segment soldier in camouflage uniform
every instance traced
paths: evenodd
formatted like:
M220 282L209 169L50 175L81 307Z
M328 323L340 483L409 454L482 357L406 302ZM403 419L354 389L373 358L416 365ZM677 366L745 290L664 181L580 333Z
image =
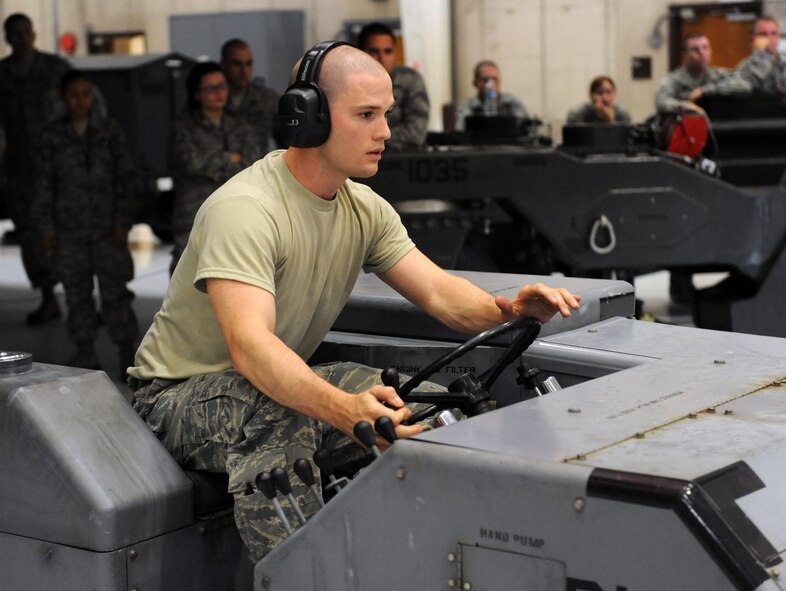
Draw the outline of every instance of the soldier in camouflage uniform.
M244 118L249 122L257 136L256 142L262 147L265 153L269 152L274 136L278 135L277 131L278 123L277 118L279 94L272 89L252 81L253 63L252 51L246 42L240 39L232 39L223 45L221 51L221 65L229 85L229 97L225 107L225 111L240 118Z
M169 153L169 159L175 182L175 195L172 218L173 240L173 259L169 270L173 271L186 245L196 212L207 197L224 182L248 166L263 154L257 135L248 121L231 115L224 109L228 96L228 85L219 64L212 62L197 63L186 78L189 104L188 108L174 123L171 134Z
M467 281L442 271L414 247L392 206L367 187L347 179L375 175L384 142L391 135L384 116L394 102L390 76L366 54L345 44L330 50L322 60L318 81L330 104L331 134L320 147L272 152L216 190L199 209L186 250L173 275L162 306L137 353L129 383L136 391L133 405L179 462L187 468L228 473L238 529L254 560L259 560L285 537L269 501L254 487L255 476L274 467L289 468L297 458L311 459L314 450L326 440L351 438L354 425L362 419L372 423L383 414L392 420L399 437L415 436L423 426L401 424L412 414L393 389L379 385L379 371L348 363L309 368L306 364L343 307L361 270L376 273L411 301L456 330L473 333L523 314L546 320L558 311L566 316L579 305L573 294L541 285L523 287L514 301L488 294ZM308 515L317 508L298 483L294 491ZM376 439L382 450L389 444L380 437Z
M735 72L722 68L711 67L711 48L708 38L698 32L687 36L684 42L685 61L684 65L673 71L661 81L655 97L655 105L657 113L663 116L681 109L694 111L703 114L703 109L694 102L705 94L741 94L750 93L752 85Z
M38 151L36 182L31 215L42 235L43 248L56 255L68 306L68 333L77 346L77 353L70 365L98 369L98 362L93 344L96 339L99 321L93 296L94 275L99 279L102 318L113 342L118 345L123 378L131 360L138 333L137 319L131 305L133 294L127 288L127 282L133 278L133 264L127 245L127 236L134 219L137 203L134 187L132 159L124 137L117 123L104 117L93 109L93 85L82 72L71 70L63 76L62 90L69 113L44 129Z
M3 162L6 180L5 198L9 215L14 224L25 270L34 288L40 289L42 296L41 306L27 316L27 324L37 324L60 318L60 309L53 290L58 280L50 256L42 248L40 234L31 219L30 196L34 181L34 164L38 138L44 125L64 114L64 107L57 87L63 75L70 67L66 61L54 55L38 51L34 47L35 34L30 19L24 14L16 13L9 16L4 23L5 39L12 48L12 54L0 62L0 120L7 134L7 148Z
M397 151L417 149L425 143L429 118L430 104L425 84L421 75L415 69L395 64L395 37L391 29L382 23L371 23L363 28L359 34L357 46L380 62L392 78L395 106L388 116L391 138L386 143L386 149Z
M779 24L775 19L769 16L761 16L755 22L752 29L753 37L753 50L750 56L741 62L737 67L737 73L751 84L753 91L763 93L783 93L786 89L786 62L781 57L778 50L780 39Z
M455 129L461 131L465 130L466 117L476 115L483 115L486 85L489 80L493 82L498 97L497 101L496 110L499 115L513 116L521 120L530 118L528 112L524 104L516 97L509 93L501 91L501 78L499 69L496 63L490 60L482 60L476 64L474 69L473 84L478 92L460 105L457 111Z

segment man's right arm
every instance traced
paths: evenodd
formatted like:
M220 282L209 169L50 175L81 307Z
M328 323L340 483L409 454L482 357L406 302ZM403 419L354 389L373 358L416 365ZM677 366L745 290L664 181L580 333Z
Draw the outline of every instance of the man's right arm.
M421 426L403 426L399 423L412 415L391 387L377 386L356 395L349 394L333 386L316 375L303 360L274 334L276 318L274 297L270 292L252 285L225 279L207 279L207 290L231 357L234 368L266 395L281 404L304 414L332 424L350 437L356 423L362 419L372 423L381 415L389 416L397 426L398 437L407 437L419 433ZM388 445L378 437L378 444Z

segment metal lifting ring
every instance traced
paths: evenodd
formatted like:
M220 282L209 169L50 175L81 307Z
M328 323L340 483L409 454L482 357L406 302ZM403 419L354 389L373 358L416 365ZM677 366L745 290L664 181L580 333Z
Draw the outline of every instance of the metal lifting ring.
M596 254L603 255L611 253L616 247L616 234L612 222L603 213L593 224L589 239L589 246ZM599 246L597 243L597 235L600 228L603 228L607 230L609 235L609 243L605 246Z

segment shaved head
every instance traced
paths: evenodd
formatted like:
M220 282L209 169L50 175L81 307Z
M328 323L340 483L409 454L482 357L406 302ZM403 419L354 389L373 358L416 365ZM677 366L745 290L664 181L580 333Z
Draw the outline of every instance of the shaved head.
M384 67L370 56L357 48L347 45L341 45L330 50L323 58L318 78L318 85L327 97L329 102L341 93L347 86L346 82L350 75L361 74L378 77L389 77ZM299 68L299 61L295 68Z

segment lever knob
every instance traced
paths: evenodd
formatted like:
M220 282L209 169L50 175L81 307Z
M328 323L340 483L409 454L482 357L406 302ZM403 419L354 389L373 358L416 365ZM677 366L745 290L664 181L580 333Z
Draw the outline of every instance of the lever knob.
M384 385L389 387L393 387L398 395L400 392L400 378L397 368L390 367L381 371L381 379Z
M291 486L288 475L284 469L280 467L276 467L272 469L271 473L276 489L285 495L289 495L291 492Z
M263 493L266 498L271 499L275 498L276 494L276 490L274 482L270 473L266 472L256 475L255 482L258 489Z
M356 438L366 447L370 449L376 445L376 442L374 430L370 423L366 421L360 421L354 426L353 432Z
M324 448L317 449L313 456L314 461L320 471L329 477L329 476L333 475L334 471L331 459L328 450Z
M293 466L293 470L298 477L305 485L309 487L315 485L315 480L311 463L305 459L301 458L296 460Z
M390 443L394 442L397 438L393 421L387 416L384 415L377 418L374 425L377 433Z

